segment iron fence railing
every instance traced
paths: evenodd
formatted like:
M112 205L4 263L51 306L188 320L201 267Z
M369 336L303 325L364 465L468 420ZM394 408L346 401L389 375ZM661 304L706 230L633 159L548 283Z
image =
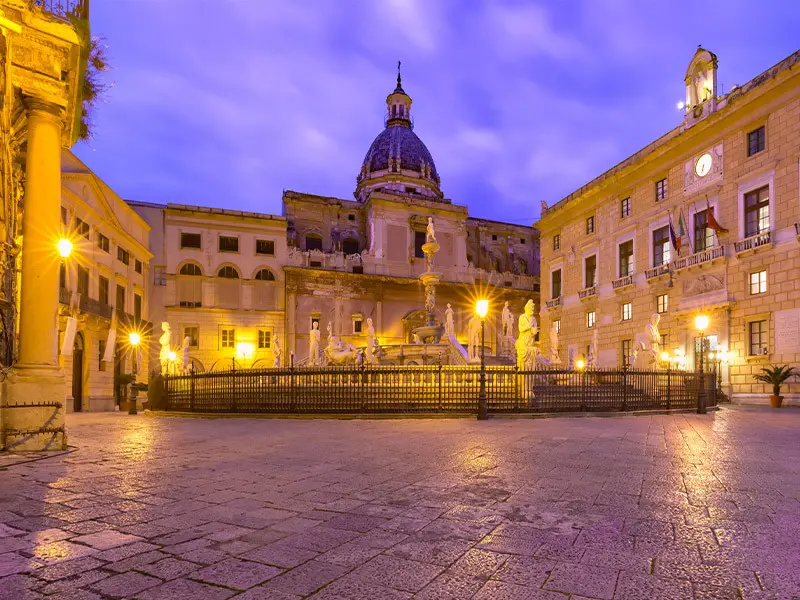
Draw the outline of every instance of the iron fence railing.
M217 371L163 377L163 406L166 410L214 413L447 413L476 413L478 406L480 367L463 366L314 367ZM486 391L489 412L549 413L554 412L660 410L697 408L700 374L693 372L672 370L658 371L611 370L547 370L521 371L513 367L486 367ZM716 372L704 374L707 406L716 406Z
M61 19L65 19L70 15L84 19L88 18L88 14L89 0L30 0L31 4L35 7L42 9Z

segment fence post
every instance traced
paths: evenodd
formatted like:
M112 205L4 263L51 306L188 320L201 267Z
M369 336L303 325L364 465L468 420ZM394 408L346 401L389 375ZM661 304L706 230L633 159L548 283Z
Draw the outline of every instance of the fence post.
M671 366L670 362L667 362L667 410L671 410Z
M437 374L438 378L437 391L438 411L441 412L442 410L442 365L440 360L438 367Z
M195 411L195 397L196 393L195 384L196 386L195 379L195 375L194 370L192 370L189 377L190 377L190 411L193 412Z
M294 353L292 353L290 357L290 365L289 369L290 373L289 382L290 380L290 412L294 412L296 408L296 401L295 378Z
M627 379L628 369L627 360L623 364L622 394L623 393L621 412L625 412L627 409Z

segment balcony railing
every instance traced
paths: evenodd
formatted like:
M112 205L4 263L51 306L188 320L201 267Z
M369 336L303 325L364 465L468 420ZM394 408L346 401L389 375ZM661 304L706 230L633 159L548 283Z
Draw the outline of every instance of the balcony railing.
M86 312L108 319L110 319L112 315L112 307L97 300L82 296L80 303L80 308L82 312Z
M89 0L30 0L32 6L43 10L62 20L68 20L68 16L73 16L83 19L88 19L89 4Z
M552 309L562 305L562 298L560 295L559 297L546 301L546 308L548 309Z
M734 242L734 247L737 254L749 251L771 243L771 232L767 230L767 232L759 234Z
M634 284L633 274L616 279L612 281L612 286L614 290L620 289Z
M717 246L693 254L688 256L676 259L673 264L675 270L678 270L715 260L724 256L724 246Z
M648 280L659 277L660 276L668 274L670 269L669 263L660 265L646 269L645 273L647 281Z
M596 289L596 285L588 287L581 290L580 289L578 293L581 300L589 298L596 295L597 291Z

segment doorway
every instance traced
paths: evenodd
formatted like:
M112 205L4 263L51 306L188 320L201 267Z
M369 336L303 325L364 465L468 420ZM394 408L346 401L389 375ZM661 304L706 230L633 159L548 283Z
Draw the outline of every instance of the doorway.
M83 383L84 342L83 337L81 333L77 333L75 337L73 351L72 388L72 394L74 403L73 410L79 413L82 409Z

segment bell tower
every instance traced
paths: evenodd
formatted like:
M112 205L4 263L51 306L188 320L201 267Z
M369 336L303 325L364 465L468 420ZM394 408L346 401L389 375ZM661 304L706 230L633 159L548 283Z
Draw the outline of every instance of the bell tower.
M688 128L716 111L717 105L717 73L718 61L716 55L699 46L687 69L685 80L686 97L685 104L685 123Z
M402 87L400 70L401 62L398 61L397 85L393 92L386 97L387 111L386 126L404 126L413 129L413 124L410 113L412 100L405 92Z

